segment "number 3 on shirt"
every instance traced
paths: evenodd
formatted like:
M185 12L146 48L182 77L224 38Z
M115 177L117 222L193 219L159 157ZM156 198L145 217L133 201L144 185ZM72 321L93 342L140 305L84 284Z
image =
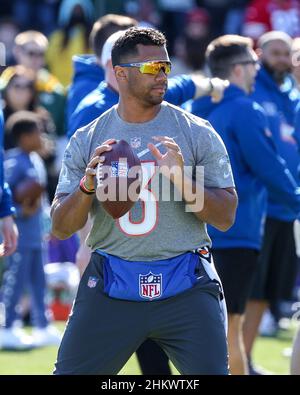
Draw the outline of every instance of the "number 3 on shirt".
M157 170L155 161L142 161L142 169L143 179L141 191L139 198L141 200L142 208L142 219L138 222L133 222L131 216L130 211L122 217L117 220L120 230L124 233L129 236L144 236L149 233L153 231L157 223L158 215L158 202L156 197L153 192L148 189L148 185L155 174Z

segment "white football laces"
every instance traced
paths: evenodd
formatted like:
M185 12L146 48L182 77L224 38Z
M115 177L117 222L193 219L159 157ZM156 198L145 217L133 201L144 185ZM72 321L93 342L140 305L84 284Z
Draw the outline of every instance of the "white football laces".
M96 174L97 188L103 186L103 164L100 162L99 162L96 169Z

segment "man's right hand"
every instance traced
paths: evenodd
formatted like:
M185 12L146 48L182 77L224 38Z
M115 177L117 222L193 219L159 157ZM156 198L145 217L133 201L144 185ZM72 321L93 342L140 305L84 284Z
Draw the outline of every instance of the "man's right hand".
M229 81L227 80L223 80L216 77L217 78L212 78L210 81L211 86L212 84L212 89L210 93L211 99L212 97L212 102L217 103L223 99L225 89L228 88L229 84Z
M115 143L116 139L110 139L105 141L102 145L96 148L88 163L84 173L85 179L83 180L84 184L84 191L78 184L78 188L73 193L69 194L59 193L55 195L51 208L52 230L53 235L60 239L66 239L83 227L87 220L88 214L91 209L94 197L94 193L89 192L94 192L95 186L96 166L106 159L101 155L106 151L111 151L111 144ZM85 193L86 190L89 193Z
M110 139L108 140L107 140L98 147L95 150L87 166L85 173L85 185L88 189L92 190L95 189L95 184L96 168L99 163L103 163L105 159L101 154L104 152L112 150L111 145L112 144L116 143L116 139Z
M193 74L192 78L196 88L194 99L207 95L211 96L213 102L216 103L223 99L225 89L229 86L229 81L220 79L216 77L217 78L206 78L201 75Z

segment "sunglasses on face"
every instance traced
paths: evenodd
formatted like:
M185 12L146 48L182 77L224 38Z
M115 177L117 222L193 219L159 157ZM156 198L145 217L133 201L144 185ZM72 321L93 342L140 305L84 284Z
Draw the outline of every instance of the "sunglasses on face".
M246 60L242 61L238 61L231 64L234 65L246 65L250 64L255 66L259 66L259 64L258 60Z
M147 62L127 63L119 64L119 66L124 67L135 67L139 69L140 73L144 74L148 74L157 75L162 70L165 74L169 74L171 70L171 62L167 61L145 61Z

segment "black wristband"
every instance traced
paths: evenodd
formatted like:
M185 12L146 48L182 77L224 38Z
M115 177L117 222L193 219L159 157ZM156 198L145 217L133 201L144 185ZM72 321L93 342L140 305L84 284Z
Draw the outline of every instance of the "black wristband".
M84 193L88 195L91 195L95 193L95 189L91 190L88 189L85 185L85 175L81 180L79 186L80 190Z
M88 191L84 189L80 184L79 186L80 190L85 194L87 195L91 195L95 194L95 191L88 192Z

